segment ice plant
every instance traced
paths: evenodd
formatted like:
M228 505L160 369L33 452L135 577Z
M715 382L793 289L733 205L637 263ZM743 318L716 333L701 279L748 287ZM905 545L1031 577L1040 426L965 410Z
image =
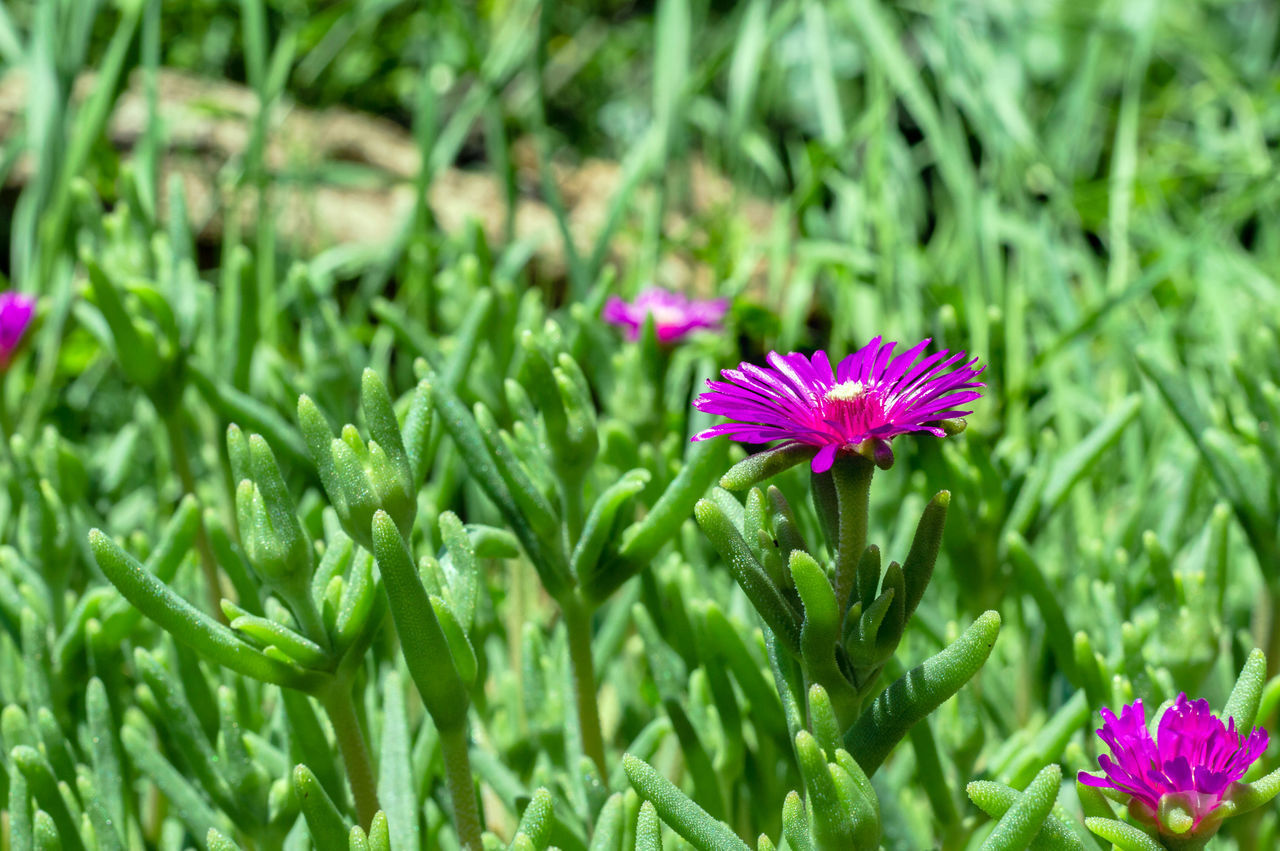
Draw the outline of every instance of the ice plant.
M1118 718L1108 709L1101 710L1104 723L1098 733L1112 753L1098 757L1104 776L1081 772L1078 779L1084 785L1114 790L1129 797L1128 806L1132 816L1154 827L1162 837L1199 843L1211 837L1232 807L1223 808L1249 767L1265 752L1269 739L1267 732L1259 727L1249 732L1236 729L1234 717L1225 723L1211 712L1207 699L1191 700L1181 693L1160 719L1154 740L1147 728L1144 709L1141 699L1123 708Z
M717 329L728 308L727 299L703 300L690 299L681 294L654 287L644 290L634 301L629 303L615 296L608 299L601 316L608 322L625 328L628 339L637 340L640 336L647 318L652 315L657 340L662 343L673 343L694 330L704 328Z
M978 377L985 367L975 367L977 359L965 362L965 352L939 352L919 360L931 340L927 339L895 356L896 342L884 343L879 335L862 348L840 361L833 371L827 352L819 350L810 357L797 353L767 355L771 369L744 362L735 370L722 370L724 381L708 380L709 391L701 394L694 403L699 410L735 420L702 431L692 439L701 440L723 435L752 444L777 440L817 448L810 465L816 474L829 470L839 452L861 452L885 466L893 459L887 442L900 434L923 431L944 437L943 419L966 417L971 411L960 409L980 397Z
M34 315L35 299L31 296L15 292L0 293L0 369L7 367L22 339Z

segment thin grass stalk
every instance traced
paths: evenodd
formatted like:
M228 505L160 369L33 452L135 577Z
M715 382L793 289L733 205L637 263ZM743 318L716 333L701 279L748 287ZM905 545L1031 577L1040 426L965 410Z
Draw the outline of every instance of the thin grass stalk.
M368 830L376 813L380 808L377 796L375 776L364 736L361 730L352 694L351 682L345 676L335 679L323 696L322 704L333 726L355 804L359 823L363 829Z
M597 686L591 649L591 609L583 600L573 597L562 604L569 647L572 682L584 754L594 762L602 777L607 775L606 760L597 697Z

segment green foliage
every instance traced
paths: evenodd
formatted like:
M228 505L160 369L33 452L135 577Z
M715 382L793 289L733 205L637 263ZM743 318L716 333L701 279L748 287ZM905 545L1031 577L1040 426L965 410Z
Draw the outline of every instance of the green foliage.
M1266 3L1067 4L707 3L413 3L406 0L122 0L114 3L14 0L0 6L4 285L38 295L38 316L0 380L0 785L6 848L398 849L881 848L1196 848L1275 847L1280 767L1267 754L1200 830L1175 796L1157 812L1164 834L1071 774L1097 767L1097 710L1204 695L1240 728L1276 726L1280 533L1280 292L1273 153L1280 129L1273 77L1275 13ZM714 420L690 405L703 380L774 350L847 353L877 334L971 350L986 364L987 395L969 416L810 476L803 446L746 453L726 439L689 442ZM652 283L732 300L724 330L665 345L651 319L633 342L598 320L604 302ZM280 143L283 115L333 105L386 117L395 169L361 143L317 159ZM285 225L334 193L360 219L364 197L394 213L375 241L306 247L287 241ZM183 103L238 150L222 161L170 109L175 70L246 87Z

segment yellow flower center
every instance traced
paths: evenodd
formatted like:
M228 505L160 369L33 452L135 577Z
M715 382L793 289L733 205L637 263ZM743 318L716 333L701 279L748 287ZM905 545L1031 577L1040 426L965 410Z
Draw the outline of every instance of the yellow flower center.
M850 446L866 438L871 430L884 424L885 400L874 383L849 380L832 385L824 394L821 402L822 418L835 429Z
M826 401L840 403L850 403L858 401L865 396L870 389L870 386L857 381L846 381L834 385L826 392L824 397Z
M655 327L681 325L686 319L686 309L678 305L658 304L649 306L647 310L654 320Z

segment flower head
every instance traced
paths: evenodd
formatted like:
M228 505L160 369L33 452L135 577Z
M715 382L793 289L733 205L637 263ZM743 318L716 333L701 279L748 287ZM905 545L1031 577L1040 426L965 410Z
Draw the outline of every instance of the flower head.
M717 328L728 309L728 301L724 299L702 301L689 299L681 294L657 288L650 288L641 293L634 302L628 303L615 296L610 298L603 309L602 316L606 321L626 328L628 339L638 340L647 317L652 315L657 339L662 343L674 342L694 330L701 328Z
M1253 762L1266 750L1269 738L1265 730L1257 728L1248 733L1236 730L1233 718L1225 724L1211 712L1207 699L1189 701L1182 693L1160 718L1155 740L1148 732L1142 700L1123 708L1118 719L1109 709L1102 709L1104 723L1098 734L1111 750L1111 756L1101 755L1098 760L1105 777L1081 772L1078 778L1083 785L1108 787L1131 796L1130 808L1139 818L1155 823L1160 833L1193 834L1230 793L1233 784L1239 782ZM1162 801L1179 807L1181 824L1170 825L1162 815Z
M692 439L699 440L725 435L736 440L755 443L783 440L817 447L811 465L814 472L828 471L839 451L857 451L867 441L887 451L887 441L903 433L925 431L941 437L946 434L938 421L969 415L961 407L981 397L977 359L964 363L965 353L943 351L917 361L931 340L927 339L895 356L896 342L883 343L880 336L839 362L833 371L827 352L819 350L810 357L799 353L781 354L772 351L767 357L770 369L743 362L737 370L722 370L724 381L708 380L709 390L694 400L697 409L736 420L706 429Z
M15 292L0 293L0 368L7 367L33 317L36 300L31 296Z

